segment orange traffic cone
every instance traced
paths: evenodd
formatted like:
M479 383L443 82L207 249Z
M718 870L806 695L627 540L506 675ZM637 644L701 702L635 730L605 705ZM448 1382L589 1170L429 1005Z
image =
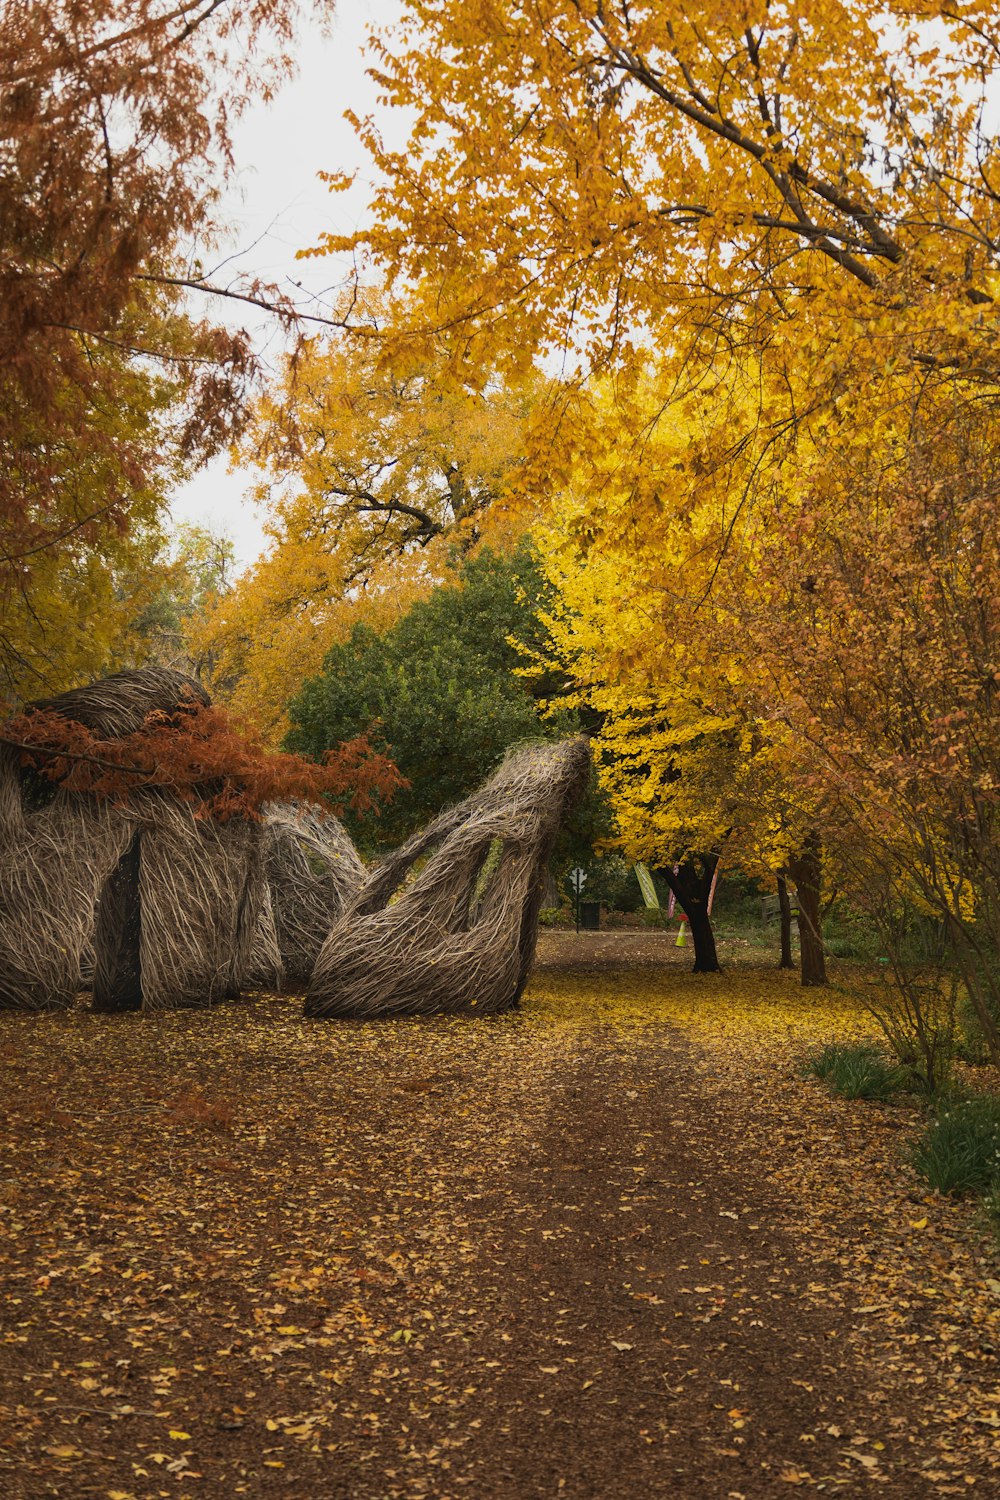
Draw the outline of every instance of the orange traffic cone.
M682 948L687 945L687 919L682 915L680 918L680 925L675 943L675 947Z

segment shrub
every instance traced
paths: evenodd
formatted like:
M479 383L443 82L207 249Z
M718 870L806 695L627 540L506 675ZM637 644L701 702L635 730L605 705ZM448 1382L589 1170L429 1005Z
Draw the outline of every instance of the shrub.
M957 1008L957 1055L972 1066L985 1066L991 1062L989 1049L978 1013L968 993L964 991L961 995Z
M859 948L852 938L841 936L831 936L825 938L824 943L827 953L834 958L843 959L853 959L867 956Z
M932 1188L942 1193L957 1194L972 1191L1000 1193L1000 1098L990 1095L976 1095L961 1102L946 1104L914 1149L913 1164Z
M832 1091L845 1098L885 1101L907 1086L908 1078L905 1070L888 1059L873 1045L861 1043L829 1043L817 1054L807 1061L805 1069L807 1075L816 1077L826 1082Z
M958 978L941 966L930 966L922 970L910 968L891 956L885 971L877 971L864 991L863 1002L882 1029L892 1051L910 1076L911 1083L929 1095L936 1096L949 1083L956 1049L956 1009L958 994Z

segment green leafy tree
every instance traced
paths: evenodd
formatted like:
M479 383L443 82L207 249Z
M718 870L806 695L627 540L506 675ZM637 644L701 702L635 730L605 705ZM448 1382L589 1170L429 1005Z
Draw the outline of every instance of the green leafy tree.
M524 675L527 658L515 642L541 653L546 633L538 617L548 594L534 551L524 542L508 557L487 549L455 565L455 581L438 587L383 635L362 624L327 654L322 673L308 682L289 708L293 726L285 746L320 759L330 748L367 730L374 746L391 757L411 785L397 794L379 822L378 837L387 844L398 842L446 806L468 794L496 766L509 746L534 736L573 732L578 722L568 714L542 717L542 704L562 685L541 667ZM370 838L371 825L351 830Z

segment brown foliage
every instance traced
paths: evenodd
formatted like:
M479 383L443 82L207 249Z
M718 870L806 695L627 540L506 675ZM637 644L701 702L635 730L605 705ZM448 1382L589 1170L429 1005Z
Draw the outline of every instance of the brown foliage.
M33 767L67 791L89 794L98 798L125 801L141 788L160 787L192 806L196 816L225 821L236 815L258 818L265 802L310 801L341 808L348 803L359 814L373 810L404 782L391 760L373 750L363 735L332 750L321 765L294 754L267 752L258 740L237 730L223 710L192 699L175 709L149 712L140 728L117 737L107 736L48 709L29 710L6 724L0 742L21 751L22 765Z
M211 1100L198 1088L182 1092L168 1111L168 1119L174 1124L200 1127L220 1133L232 1132L234 1113L232 1106L224 1100Z
M298 6L291 0L254 0L236 7L214 0L56 0L47 5L13 0L0 9L0 425L0 606L19 592L30 602L42 553L105 557L121 536L148 523L160 492L182 466L216 452L238 431L257 365L248 333L204 322L182 310L186 289L213 290L202 265L191 257L191 242L211 243L218 190L231 169L230 124L252 95L267 94L290 66L286 51ZM289 320L293 310L273 290L254 283L215 289L226 297L270 307ZM0 636L0 657L13 653L5 630Z

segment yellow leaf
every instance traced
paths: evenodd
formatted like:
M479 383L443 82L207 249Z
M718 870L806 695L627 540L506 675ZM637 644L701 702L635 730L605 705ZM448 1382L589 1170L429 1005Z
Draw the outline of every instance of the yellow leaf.
M190 1434L182 1430L174 1429L170 1429L168 1435L173 1440L185 1441L190 1440L191 1436Z

